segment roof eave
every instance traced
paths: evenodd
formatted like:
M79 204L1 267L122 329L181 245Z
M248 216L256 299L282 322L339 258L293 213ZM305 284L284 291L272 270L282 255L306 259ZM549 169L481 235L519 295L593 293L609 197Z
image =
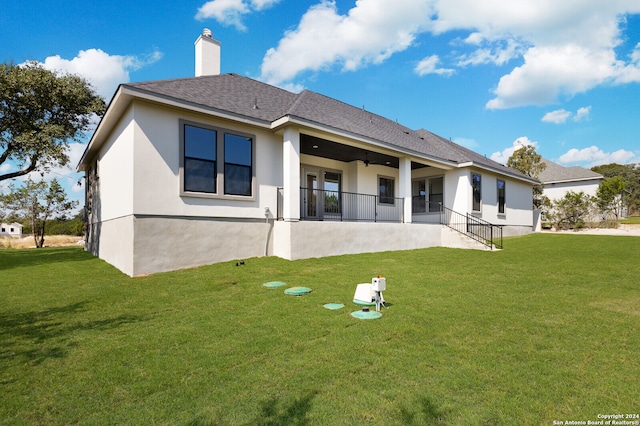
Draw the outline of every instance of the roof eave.
M538 185L542 183L534 178L531 178L525 175L519 174L515 171L511 173L486 164L479 163L470 161L471 162L459 163L458 166L460 168L469 167L473 167L481 169L508 176L515 179L526 182L533 185Z
M278 131L288 126L295 126L314 130L323 133L329 133L341 137L354 140L358 142L374 146L425 161L437 165L443 169L450 170L457 167L457 163L453 161L427 155L389 143L376 139L328 126L314 121L291 115L286 115L272 122L271 129L274 131Z

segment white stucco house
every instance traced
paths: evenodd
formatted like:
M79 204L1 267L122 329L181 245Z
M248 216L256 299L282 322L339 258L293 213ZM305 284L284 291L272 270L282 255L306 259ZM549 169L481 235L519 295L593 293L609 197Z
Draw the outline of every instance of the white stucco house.
M539 174L539 179L543 186L543 194L547 196L551 201L563 198L567 192L572 191L577 193L582 192L589 196L595 196L599 186L604 179L603 175L578 166L565 167L545 159L543 161L547 167Z
M85 173L87 222L86 249L132 276L264 255L295 259L343 254L459 245L451 226L464 233L489 230L479 239L490 239L493 232L511 236L532 232L532 187L537 181L423 129L414 130L373 113L308 90L296 94L237 74L220 74L220 45L206 29L196 42L196 77L119 85L77 168Z
M4 223L0 223L0 238L4 237L17 238L22 238L22 232L23 226L20 224L15 222L10 224Z

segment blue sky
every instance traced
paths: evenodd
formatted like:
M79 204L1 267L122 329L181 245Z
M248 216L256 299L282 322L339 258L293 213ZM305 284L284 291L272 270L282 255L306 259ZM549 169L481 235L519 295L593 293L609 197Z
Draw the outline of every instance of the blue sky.
M194 42L204 28L210 28L222 45L221 72L239 74L295 91L308 89L366 109L415 129L424 128L503 163L520 144L534 144L544 157L564 165L590 166L611 163L640 163L640 0L518 0L348 0L327 1L317 0L109 1L34 1L4 3L0 21L0 60L21 63L34 59L49 68L82 74L109 101L119 83L194 76ZM79 177L71 170L56 170L54 174L69 186ZM85 147L74 144L70 152L74 166ZM74 198L82 199L82 187L68 186Z

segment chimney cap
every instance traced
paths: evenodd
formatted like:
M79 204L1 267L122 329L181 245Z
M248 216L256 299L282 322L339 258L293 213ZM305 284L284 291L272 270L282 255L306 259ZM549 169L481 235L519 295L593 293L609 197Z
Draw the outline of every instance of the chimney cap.
M204 28L202 32L202 36L210 38L213 38L213 34L211 30L208 28Z

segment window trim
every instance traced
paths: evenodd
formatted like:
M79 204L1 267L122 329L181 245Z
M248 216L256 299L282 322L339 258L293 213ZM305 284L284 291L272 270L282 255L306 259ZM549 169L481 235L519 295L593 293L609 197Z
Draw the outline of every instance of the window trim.
M195 121L180 119L179 124L179 195L182 197L247 201L256 201L256 137L254 134ZM216 193L209 193L184 190L185 147L185 125L209 130L216 131L216 161L217 165L216 184ZM251 196L224 194L224 174L225 176L224 167L225 163L224 150L224 134L230 134L251 139Z
M474 213L482 213L482 174L473 172L471 174L471 211ZM478 183L479 182L479 206L478 210L474 209L475 205L475 181L474 177L477 176L479 177Z
M506 202L506 181L503 179L498 179L496 180L497 200L497 214L500 216L506 216L507 207ZM504 200L502 204L503 211L501 213L500 210L500 182L502 182L503 186L503 190L504 194L503 198Z
M377 175L377 185L378 189L377 194L378 195L377 204L381 206L395 206L396 202L395 192L395 184L396 178L384 175ZM380 189L380 179L385 179L391 181L392 195L389 197L388 195L382 196ZM387 199L390 198L391 202L382 201L383 198Z

